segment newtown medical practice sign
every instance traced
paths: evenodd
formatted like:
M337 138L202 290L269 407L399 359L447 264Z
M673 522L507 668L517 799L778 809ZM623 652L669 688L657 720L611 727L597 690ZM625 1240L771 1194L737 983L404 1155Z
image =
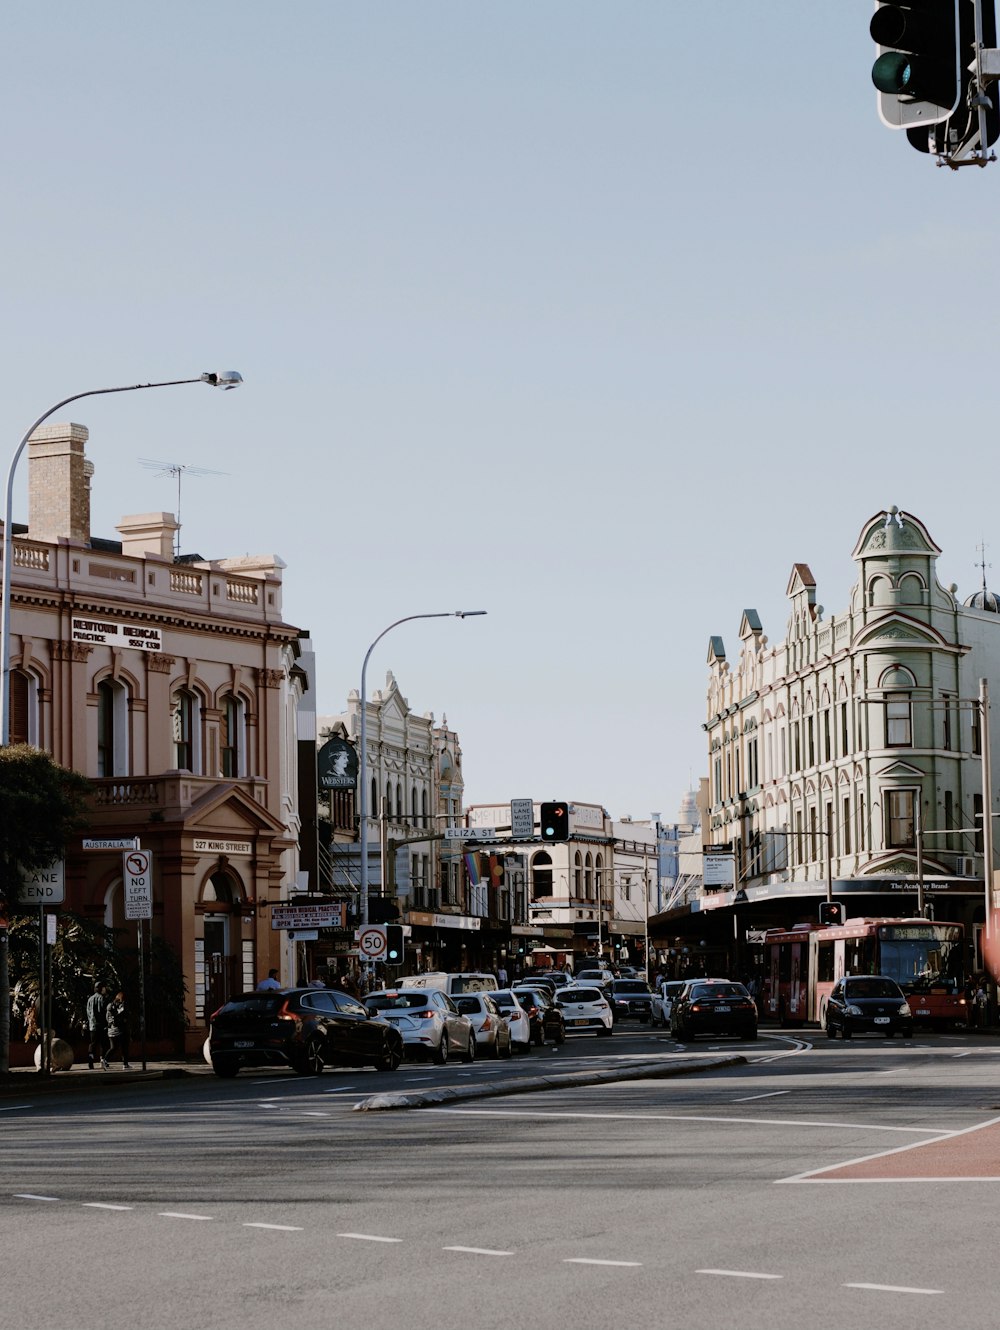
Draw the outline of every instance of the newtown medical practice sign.
M157 628L105 619L80 618L74 617L72 621L72 641L99 645L105 645L158 652L162 650L161 631Z

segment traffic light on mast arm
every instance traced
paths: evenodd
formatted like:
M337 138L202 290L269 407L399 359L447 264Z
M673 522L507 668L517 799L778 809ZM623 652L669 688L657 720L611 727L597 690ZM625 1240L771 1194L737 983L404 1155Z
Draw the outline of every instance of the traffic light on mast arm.
M398 966L402 964L404 956L403 926L396 924L387 924L385 928L386 938L386 945L385 960L386 964Z
M845 921L845 909L843 903L835 901L824 901L819 903L819 924L824 925L842 925Z
M976 148L982 151L984 165L986 151L1000 136L1000 90L994 82L988 90L977 81L977 54L980 49L993 51L997 44L995 0L959 0L958 57L959 87L958 106L944 122L907 127L907 137L912 146L925 153L933 152L953 166L960 153L967 160ZM981 46L976 31L976 15L977 3L981 16ZM981 133L980 108L983 112L984 139Z
M892 128L927 127L946 120L958 109L962 91L962 75L959 58L960 5L974 11L971 0L878 0L870 25L870 34L880 49L872 70L872 80L879 94L879 114L884 123Z
M569 841L569 810L567 802L549 802L540 804L540 827L542 839L546 841Z

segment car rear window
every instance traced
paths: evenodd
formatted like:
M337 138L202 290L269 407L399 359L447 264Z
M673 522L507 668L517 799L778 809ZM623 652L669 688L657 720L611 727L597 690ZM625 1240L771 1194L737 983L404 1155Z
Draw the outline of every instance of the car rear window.
M494 981L491 976L471 974L453 976L450 983L450 990L452 997L461 994L495 991L493 987Z
M695 999L726 998L748 996L747 992L742 985L731 983L726 984L716 983L692 986L691 997Z
M508 1009L520 1005L520 994L516 994L509 991L502 990L491 993L491 997L498 1007Z
M429 994L425 992L410 991L396 993L372 995L365 998L365 1005L369 1011L395 1010L414 1008L423 1008L428 1006L430 1001Z
M267 1015L277 1012L284 999L283 995L272 993L253 994L234 999L223 1006L219 1011L218 1015Z
M845 994L853 998L888 998L897 997L902 1000L902 992L893 980L875 978L860 978L850 980L845 983Z
M598 989L579 987L565 989L557 995L557 1001L564 1003L590 1003L604 1000L604 995Z

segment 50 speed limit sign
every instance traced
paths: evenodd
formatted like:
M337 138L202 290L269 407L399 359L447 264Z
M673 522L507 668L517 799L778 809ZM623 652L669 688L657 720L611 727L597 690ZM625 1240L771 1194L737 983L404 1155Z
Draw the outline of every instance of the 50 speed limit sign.
M379 959L385 956L386 948L386 936L384 927L372 924L359 930L358 939L359 949L362 955L370 959Z

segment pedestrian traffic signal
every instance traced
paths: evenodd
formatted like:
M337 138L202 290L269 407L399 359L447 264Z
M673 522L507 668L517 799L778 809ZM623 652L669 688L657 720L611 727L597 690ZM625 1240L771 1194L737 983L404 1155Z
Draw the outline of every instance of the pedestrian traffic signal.
M404 958L404 942L402 925L388 923L385 927L386 940L385 963L391 965L401 965Z
M880 50L872 69L872 80L879 93L879 110L883 123L892 128L932 125L946 120L958 108L962 87L959 52L960 4L971 11L974 7L965 0L880 0L870 23L870 33Z
M569 812L568 805L564 802L541 803L540 810L540 826L542 839L548 841L559 841L566 842L569 838Z
M846 915L844 906L841 902L831 901L824 901L819 903L819 921L821 925L843 925Z

